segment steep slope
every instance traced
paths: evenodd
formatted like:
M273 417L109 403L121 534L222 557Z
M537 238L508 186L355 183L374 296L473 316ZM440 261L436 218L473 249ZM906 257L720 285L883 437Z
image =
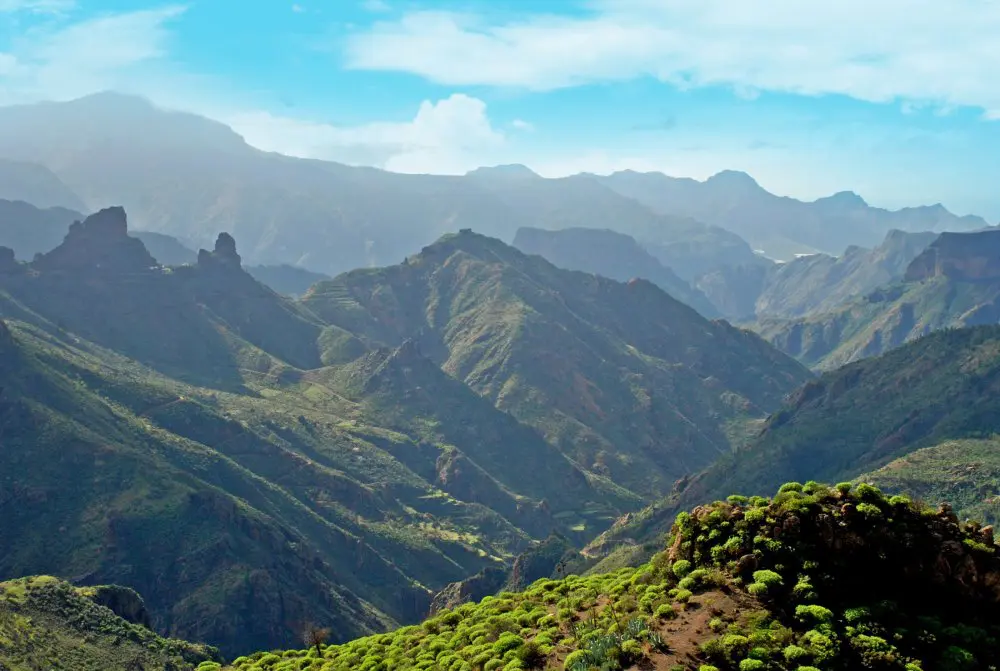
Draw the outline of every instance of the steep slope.
M641 502L637 495L579 467L532 430L449 376L407 343L388 349L369 348L362 340L262 286L244 272L232 237L221 233L213 251L202 250L195 264L167 270L157 265L139 240L128 236L123 210L111 207L71 226L62 244L27 265L0 254L0 316L11 321L0 327L0 443L0 579L46 572L81 584L118 583L142 591L156 631L212 642L231 655L255 645L288 645L306 620L318 619L335 627L338 640L417 619L427 613L434 592L486 569L506 570L517 554L556 531L580 543Z
M836 258L822 254L801 257L787 263L776 266L767 279L755 307L755 312L759 318L796 318L804 315L829 311L858 297L867 295L879 287L903 279L909 264L939 236L934 233L907 233L893 229L878 247L870 250L854 246L847 248L842 255Z
M960 522L946 508L935 512L901 497L887 497L870 485L828 487L814 483L789 483L772 499L732 495L728 501L701 506L676 518L667 547L645 565L592 576L539 580L522 593L508 592L447 610L416 626L335 646L280 653L261 652L232 661L235 671L261 671L274 668L375 669L567 669L636 669L746 671L789 669L808 671L990 669L1000 653L997 600L1000 565L992 530Z
M820 252L835 254L852 245L875 246L892 229L910 232L971 231L987 227L987 222L978 216L955 216L939 204L891 211L869 206L861 197L847 191L811 203L771 194L759 186L750 176L740 172L724 171L702 182L668 177L659 173L642 173L622 171L601 179L603 183L661 213L689 217L731 230L776 259L791 260L795 254Z
M938 329L997 323L1000 319L1000 231L990 230L976 233L943 234L910 263L901 282L890 284L867 295L827 312L813 314L796 320L762 319L755 327L761 335L781 349L806 364L821 369L830 369L864 357L876 355Z
M860 481L871 483L891 492L902 492L930 503L946 502L953 506L957 514L964 519L970 518L990 524L1000 523L1000 441L995 438L981 440L950 440L935 446L921 449L891 462L879 469L859 477Z
M756 438L732 455L722 458L699 475L681 482L670 496L650 508L623 519L590 546L591 553L605 554L622 544L646 544L664 533L678 511L735 490L755 494L770 491L788 480L849 480L873 471L916 450L949 440L988 437L996 430L995 418L1000 410L1000 327L984 327L939 331L877 357L859 361L824 375L795 392L783 408L769 418Z
M673 267L668 257L687 257L688 266L718 265L719 249L743 245L740 253L752 256L748 246L734 234L687 219L659 215L584 175L566 179L514 178L496 172L459 177L397 174L321 161L296 159L255 150L227 126L204 118L162 110L141 99L106 92L73 101L0 108L0 157L38 162L49 168L81 195L90 211L121 203L130 212L137 228L171 235L196 245L208 245L217 231L226 230L240 238L249 265L293 264L331 275L358 267L395 263L447 232L466 226L510 241L519 226L558 228L570 226L611 227L664 246L664 262Z
M697 470L728 450L746 421L776 408L785 394L808 377L804 370L748 333L721 322L709 322L645 279L624 284L592 275L558 269L540 257L528 256L491 238L467 231L441 239L397 267L353 272L314 286L302 303L322 319L362 338L367 344L397 346L409 338L417 342L425 355L503 410L539 430L574 462L632 491L649 496L661 495L678 476Z
M201 252L198 263L171 271L160 268L139 239L128 236L125 212L120 208L108 208L72 225L62 244L32 262L30 271L10 276L3 288L18 302L43 318L82 337L186 379L223 385L239 385L237 360L254 355L254 348L270 352L285 362L301 367L319 366L317 340L322 326L297 306L266 288L242 271L232 236L220 235L215 253Z
M42 209L56 208L82 211L85 207L83 201L50 170L36 163L0 159L0 200L23 201Z
M11 671L42 669L82 671L110 671L120 669L172 669L176 671L193 671L200 663L221 660L217 651L209 647L160 638L147 628L148 616L141 598L133 590L112 586L77 588L49 576L39 576L0 583L0 665Z
M707 318L718 317L719 313L707 298L648 253L632 237L609 230L573 228L555 231L527 228L519 228L514 238L513 246L528 254L538 254L558 267L592 273L620 281L627 281L634 278L647 279L678 300L692 307Z
M82 218L80 214L71 210L56 207L48 209L40 209L26 202L18 201L0 200L0 246L12 249L19 260L31 260L36 254L48 252L61 242L73 222Z

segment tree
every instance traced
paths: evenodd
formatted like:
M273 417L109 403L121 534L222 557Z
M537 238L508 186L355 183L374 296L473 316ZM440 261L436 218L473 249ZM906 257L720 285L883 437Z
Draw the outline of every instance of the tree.
M321 653L322 647L329 638L331 632L329 628L322 628L312 624L307 624L303 629L303 643L308 647L316 647L317 653Z

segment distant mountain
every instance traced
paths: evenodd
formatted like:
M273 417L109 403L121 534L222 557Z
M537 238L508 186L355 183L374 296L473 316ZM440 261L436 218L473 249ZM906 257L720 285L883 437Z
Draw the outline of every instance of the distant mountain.
M460 177L398 174L313 160L303 160L255 150L227 126L198 116L162 110L141 99L106 92L73 101L0 108L0 157L43 164L81 196L88 211L114 204L124 204L138 229L167 234L197 246L209 246L218 230L227 230L240 238L249 265L294 265L330 275L360 267L393 264L447 232L467 227L510 241L520 226L554 229L570 227L613 228L652 245L653 254L684 278L735 260L754 261L750 247L735 234L688 219L661 215L584 175L563 179L545 179L528 174L522 166L498 167Z
M661 174L622 171L600 179L601 183L664 214L692 218L733 231L772 258L789 261L797 254L822 252L833 255L852 245L875 246L893 229L909 232L975 231L988 225L981 217L952 215L941 204L890 211L870 206L859 196L850 192L842 192L810 203L771 194L744 172L724 171L702 182L691 179L672 178Z
M50 170L37 163L22 161L16 161L0 159L0 199L11 201L24 201L42 209L58 208L81 211L86 209L83 201Z
M280 265L276 266L247 266L247 272L259 282L284 295L292 297L299 297L306 293L310 287L321 281L330 279L329 276L303 268L287 265Z
M170 266L176 266L196 263L198 255L196 251L186 246L177 239L168 235L146 231L132 231L130 235L142 241L147 250L161 265Z
M763 336L781 349L809 365L823 369L830 369L864 357L876 355L938 329L998 323L1000 319L1000 229L973 233L943 233L910 263L901 282L890 284L826 312L820 312L795 320L761 319L756 327Z
M753 322L756 317L757 302L767 282L776 268L775 264L742 265L723 266L698 277L693 284L725 317L735 322Z
M539 175L526 166L519 164L509 164L486 167L481 167L468 172L466 176L485 178L485 179L504 178L541 179Z
M638 278L649 280L678 300L696 309L699 313L708 318L716 318L719 313L708 299L652 256L631 237L609 230L571 228L558 231L549 231L522 227L516 234L512 245L526 253L540 255L555 265L566 269L583 271L622 281Z
M939 236L935 233L908 233L892 230L880 245L870 250L855 246L849 247L839 258L821 254L806 256L775 266L768 275L755 306L756 316L763 318L775 317L793 318L834 309L857 297L866 295L882 286L902 279L910 263Z
M13 250L16 257L21 260L30 260L37 254L47 252L56 247L63 239L72 223L84 217L77 212L62 208L40 209L28 203L21 201L0 200L0 246L7 247Z
M786 481L847 481L877 470L879 483L890 483L890 462L914 454L919 449L961 439L988 438L995 433L1000 404L1000 326L980 327L939 331L879 356L852 363L808 383L791 395L783 408L770 416L757 437L731 455L727 455L695 477L682 480L671 496L644 511L627 516L591 546L591 552L608 551L621 544L650 543L668 530L677 512L697 503L727 496L726 492L741 491L749 495L769 493ZM948 489L948 481L960 477L955 473L939 482L933 491L942 492ZM956 458L955 465L977 462L972 452L966 457ZM936 472L945 473L946 465L939 459L933 458ZM966 495L958 503L973 509L973 501ZM982 496L988 496L991 481L983 480Z
M756 336L721 322L709 322L647 280L634 280L624 284L597 276L559 269L540 257L529 256L494 239L468 232L444 237L401 265L375 270L359 270L316 285L303 297L303 305L323 320L359 337L366 345L396 347L408 339L415 339L424 355L515 418L538 429L572 461L630 491L648 495L663 492L680 476L701 468L728 451L743 421L762 416L776 407L786 393L809 377L806 371L762 343Z

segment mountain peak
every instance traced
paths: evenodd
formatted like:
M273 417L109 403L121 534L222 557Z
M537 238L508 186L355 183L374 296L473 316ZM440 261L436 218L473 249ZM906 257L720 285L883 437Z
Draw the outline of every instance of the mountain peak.
M117 272L143 272L156 265L155 259L150 255L141 241L128 235L127 216L123 207L116 206L103 209L81 221L77 221L72 224L61 245L35 260L33 264L37 269L45 271L57 270L97 270Z
M0 246L0 274L6 274L14 272L18 266L15 256L14 250L8 247Z
M466 173L466 176L495 177L539 178L539 175L526 166L521 164L504 164L493 166L485 166L477 168Z
M241 268L241 257L237 252L235 239L228 232L222 232L218 236L212 253L202 248L199 252L197 261L199 266L206 266L215 265Z
M836 206L840 208L860 208L868 206L867 202L859 195L852 191L841 191L829 196L813 201L817 204L823 204Z
M709 177L706 183L715 183L731 185L738 185L751 186L760 188L756 180L747 173L742 171L732 170L727 169L719 172Z

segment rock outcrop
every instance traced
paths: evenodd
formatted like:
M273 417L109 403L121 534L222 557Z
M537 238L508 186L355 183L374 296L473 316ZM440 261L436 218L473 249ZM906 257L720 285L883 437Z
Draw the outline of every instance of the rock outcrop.
M128 235L126 211L121 207L109 207L72 224L62 244L51 251L36 258L32 264L34 268L43 272L79 272L83 271L119 274L124 273L146 273L157 264L156 260L150 255L141 241Z
M143 600L139 594L131 588L115 585L105 585L94 587L92 593L88 594L92 601L111 610L117 616L129 622L151 628L152 626L150 617Z
M198 265L202 267L210 267L241 268L241 257L237 252L235 239L229 233L223 232L218 235L213 252L203 249L198 252Z
M21 268L20 264L16 261L14 250L8 247L4 247L0 246L0 276L13 274L18 272Z
M919 281L941 276L960 281L991 281L1000 279L1000 230L993 229L972 233L943 233L922 253L909 264L905 276L905 281Z

